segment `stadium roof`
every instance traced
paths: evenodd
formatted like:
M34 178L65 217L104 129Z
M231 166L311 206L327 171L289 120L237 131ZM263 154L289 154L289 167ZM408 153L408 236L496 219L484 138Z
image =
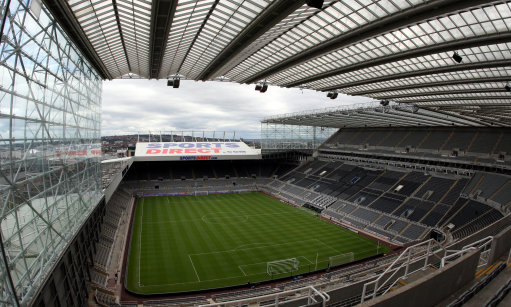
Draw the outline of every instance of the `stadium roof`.
M481 113L478 117L473 115L468 109L460 113L452 112L446 109L441 111L430 108L423 108L408 104L395 104L391 103L387 106L383 106L378 103L368 103L353 105L312 110L272 116L263 119L261 123L292 125L314 126L321 127L343 128L364 127L388 127L397 126L401 127L422 126L459 126L470 127L497 126L505 127L510 126L510 122L502 123L497 123L492 118L490 123L485 116Z
M304 1L286 0L215 0L192 1L188 0L42 0L105 79L133 77L163 79L177 76L194 80L214 80L220 78L240 83L266 82L271 85L304 88L328 92L332 91L413 105L444 114L466 118L475 125L511 126L511 92L507 90L511 79L511 1L465 0L442 0L432 1L410 0L368 0L324 1L322 9L310 7ZM460 63L452 58L454 53L460 56Z

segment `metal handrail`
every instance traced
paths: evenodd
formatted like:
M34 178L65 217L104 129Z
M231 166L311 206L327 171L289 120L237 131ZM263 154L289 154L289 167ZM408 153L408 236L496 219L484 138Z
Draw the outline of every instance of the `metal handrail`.
M313 292L322 299L322 306L325 307L327 302L330 301L330 296L325 292L318 290L312 286L307 286L301 288L284 291L281 292L246 298L224 302L209 304L199 305L199 307L225 306L230 305L242 306L244 303L248 303L256 301L261 301L271 299L275 299L275 306L278 306L279 301L279 297L286 296L286 294L292 294L306 290L308 290L308 304L317 302L314 298Z

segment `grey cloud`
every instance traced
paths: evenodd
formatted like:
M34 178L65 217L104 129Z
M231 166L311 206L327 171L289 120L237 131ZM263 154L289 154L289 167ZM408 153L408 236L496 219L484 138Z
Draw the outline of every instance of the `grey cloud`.
M243 136L248 134L252 137L259 134L261 118L273 115L322 108L369 101L369 98L353 97L342 95L336 100L327 99L326 94L308 90L290 89L270 86L266 93L255 92L253 85L245 85L223 82L199 82L183 80L179 89L174 89L166 86L166 80L116 80L104 82L103 92L102 135L122 134L140 132L156 131L183 130L235 131Z

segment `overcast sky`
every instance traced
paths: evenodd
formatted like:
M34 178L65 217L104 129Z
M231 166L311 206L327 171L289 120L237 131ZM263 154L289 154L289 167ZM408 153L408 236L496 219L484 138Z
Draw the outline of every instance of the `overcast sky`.
M242 85L234 83L220 82L199 82L182 80L180 88L176 89L166 86L166 80L125 80L104 81L103 87L102 136L110 135L167 131L233 131L246 138L258 138L260 133L260 120L265 117L285 113L339 106L345 104L369 102L370 98L341 95L335 100L327 99L326 94L309 90L289 89L270 86L265 94L254 90L255 85Z

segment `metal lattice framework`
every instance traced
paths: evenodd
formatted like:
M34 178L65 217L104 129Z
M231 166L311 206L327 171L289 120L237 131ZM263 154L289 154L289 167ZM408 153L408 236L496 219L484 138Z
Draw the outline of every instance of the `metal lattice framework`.
M27 305L40 285L82 224L101 199L100 142L100 112L102 80L44 8L41 12L31 11L27 1L3 1L1 8L3 18L0 48L0 223L1 230L0 281L0 305L5 306Z

